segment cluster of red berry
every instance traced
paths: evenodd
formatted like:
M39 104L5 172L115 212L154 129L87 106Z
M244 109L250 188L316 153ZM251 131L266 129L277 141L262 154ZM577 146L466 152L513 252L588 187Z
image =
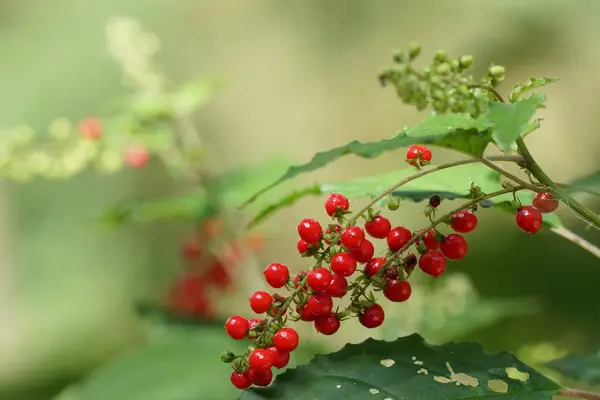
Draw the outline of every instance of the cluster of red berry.
M543 220L542 213L552 213L559 207L559 201L553 197L551 193L537 193L534 198L531 206L523 206L518 209L516 216L516 224L524 231L533 234L537 232L541 228Z
M150 154L146 148L139 145L133 145L126 148L123 154L125 162L129 167L138 168L145 166L150 160ZM88 117L81 121L78 126L78 130L83 138L90 140L100 140L103 134L103 129L101 121L95 117Z

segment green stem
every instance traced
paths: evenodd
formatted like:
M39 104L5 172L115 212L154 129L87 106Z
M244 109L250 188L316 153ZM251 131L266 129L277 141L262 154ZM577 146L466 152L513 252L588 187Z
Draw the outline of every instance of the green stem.
M529 151L522 138L516 140L519 151L525 160L527 168L536 179L541 183L551 188L565 204L566 204L576 213L588 222L598 228L600 228L600 216L596 214L581 204L571 196L569 195L567 191L558 186L543 170L537 163Z
M578 389L570 388L566 388L557 393L562 396L592 400L600 400L600 393L587 391Z

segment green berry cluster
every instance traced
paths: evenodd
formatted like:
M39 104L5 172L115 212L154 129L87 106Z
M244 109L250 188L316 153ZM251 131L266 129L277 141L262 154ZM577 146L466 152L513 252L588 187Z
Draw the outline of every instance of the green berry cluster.
M485 111L487 103L491 100L488 91L481 89L485 87L496 87L505 79L505 68L499 65L491 65L483 76L478 80L466 72L472 67L474 61L472 55L464 55L456 59L451 59L442 49L436 52L429 66L422 69L417 69L414 64L421 52L421 45L413 44L406 49L395 52L394 57L395 66L382 72L379 76L380 83L384 86L391 85L395 88L398 96L406 104L414 106L420 111L430 107L437 113L468 113L475 118Z

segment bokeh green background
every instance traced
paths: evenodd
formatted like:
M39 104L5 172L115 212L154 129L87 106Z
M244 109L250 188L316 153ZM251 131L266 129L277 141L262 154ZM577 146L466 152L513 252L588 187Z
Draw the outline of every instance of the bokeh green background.
M162 39L161 63L170 76L180 82L198 75L215 76L227 83L213 103L199 114L197 121L213 168L220 171L241 163L255 164L276 155L303 162L319 151L354 140L373 140L386 137L423 117L410 108L403 107L390 90L381 90L375 75L390 62L391 49L419 40L427 54L444 47L450 55L473 54L480 69L493 61L505 65L510 73L503 90L532 76L560 76L562 81L546 89L549 99L542 130L529 138L531 150L551 175L564 182L597 169L600 138L597 134L600 55L598 48L600 5L597 1L366 1L314 1L304 2L179 0L175 1L121 0L88 1L74 0L32 1L3 0L0 4L0 84L2 90L1 125L30 124L42 133L55 116L78 118L99 113L121 92L118 67L106 53L105 24L111 17L132 16ZM178 262L178 246L187 226L163 225L106 229L94 220L97 214L115 201L167 194L173 184L160 166L153 165L143 172L126 172L105 178L88 172L66 182L4 183L1 196L0 267L0 399L49 399L59 388L143 339L142 326L129 306L134 298L155 295ZM548 232L531 237L518 231L509 215L491 211L482 215L480 233L470 239L471 254L455 268L468 273L482 296L537 296L543 311L533 317L512 319L470 335L491 349L516 349L524 344L550 340L567 349L581 350L600 347L600 301L597 292L600 276L599 260ZM299 264L295 248L295 225L298 218L321 213L321 199L313 199L282 212L260 227L268 238L267 249L257 257L258 266L274 260ZM304 183L343 179L401 168L403 155L398 152L370 161L349 158L299 180ZM600 233L583 231L582 223L565 210L560 213L567 225L593 242L600 243ZM397 221L416 228L420 222L419 208L409 206ZM441 151L435 161L449 160L455 156ZM249 289L238 292L242 308ZM260 282L259 273L251 271L256 283ZM600 203L586 202L598 210Z

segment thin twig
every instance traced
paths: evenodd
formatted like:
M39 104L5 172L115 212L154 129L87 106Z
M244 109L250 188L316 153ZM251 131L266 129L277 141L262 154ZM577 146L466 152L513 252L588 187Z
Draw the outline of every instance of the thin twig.
M600 248L583 238L579 236L573 232L565 228L561 227L554 227L550 230L558 235L579 246L585 250L589 252L598 258L600 258Z
M569 191L575 192L579 192L584 193L598 197L600 197L600 192L595 191L587 188L576 185L573 185L564 183L560 183L556 182L556 185Z
M564 396L592 400L600 400L600 393L587 391L573 388L565 388L558 393L559 395Z
M491 157L486 158L479 158L480 162L504 176L512 180L522 186L532 191L542 193L546 191L546 190L540 187L526 181L509 172L490 161ZM525 160L521 156L517 156L520 160L519 162Z

